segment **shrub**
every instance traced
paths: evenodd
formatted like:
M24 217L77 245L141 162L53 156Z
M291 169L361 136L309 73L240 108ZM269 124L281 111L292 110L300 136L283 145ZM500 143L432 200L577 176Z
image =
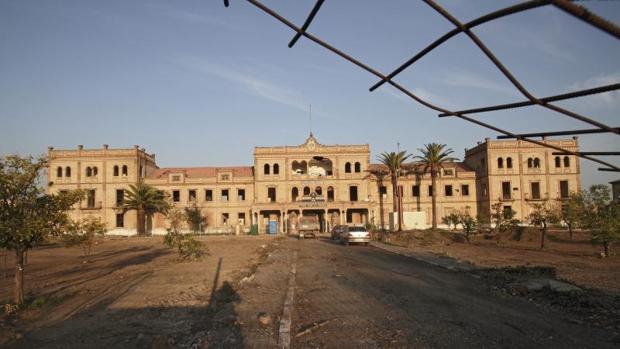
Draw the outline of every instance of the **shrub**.
M201 242L197 240L190 234L182 234L173 229L168 229L168 233L164 236L163 241L166 246L170 248L176 249L181 260L197 260L207 255L209 255L207 247Z
M98 218L87 218L83 220L70 222L67 226L66 231L61 237L66 247L71 247L78 246L82 248L82 253L83 257L90 255L93 245L95 245L99 237L103 237L105 233L105 224Z

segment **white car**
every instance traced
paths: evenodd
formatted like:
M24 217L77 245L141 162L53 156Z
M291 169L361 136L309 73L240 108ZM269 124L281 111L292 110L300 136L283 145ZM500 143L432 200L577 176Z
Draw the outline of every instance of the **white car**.
M353 243L359 243L367 246L370 241L370 234L367 229L363 226L346 226L340 234L340 240L341 244L346 245Z

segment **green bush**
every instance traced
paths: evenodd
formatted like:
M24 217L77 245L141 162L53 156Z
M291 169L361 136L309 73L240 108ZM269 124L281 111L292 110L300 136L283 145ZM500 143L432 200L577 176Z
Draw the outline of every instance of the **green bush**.
M164 236L163 241L166 246L170 248L176 249L181 260L197 260L205 256L209 255L207 247L201 242L197 240L190 234L182 234L173 229L169 229L167 234Z

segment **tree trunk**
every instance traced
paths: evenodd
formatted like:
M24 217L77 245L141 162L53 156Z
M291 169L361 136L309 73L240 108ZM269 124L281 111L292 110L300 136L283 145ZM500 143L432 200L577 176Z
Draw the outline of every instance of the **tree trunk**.
M24 289L23 280L24 258L24 250L19 248L16 251L16 262L15 279L15 283L14 302L18 305L22 305L24 301Z
M144 236L145 234L145 214L144 210L138 208L137 213L137 235L140 236Z
M399 213L399 231L402 231L403 229L403 222L404 218L403 207L403 197L402 199L403 194L400 189L398 190L399 196L399 205L398 209Z
M573 238L573 235L572 224L568 224L569 234L569 238L572 242Z
M542 226L544 227L541 230L542 234L541 235L541 244L540 248L543 249L544 249L545 245L546 233L546 227Z
M606 241L604 241L603 244L603 249L604 257L609 257L610 255L610 242Z
M437 191L436 184L436 171L433 169L431 169L432 189L432 229L437 229L437 221L436 202L436 195Z
M392 173L391 179L393 191L393 211L392 215L393 217L393 213L397 213L397 218L399 218L399 222L398 224L397 231L401 231L402 230L401 225L399 211L399 203L398 184L398 180L395 173Z

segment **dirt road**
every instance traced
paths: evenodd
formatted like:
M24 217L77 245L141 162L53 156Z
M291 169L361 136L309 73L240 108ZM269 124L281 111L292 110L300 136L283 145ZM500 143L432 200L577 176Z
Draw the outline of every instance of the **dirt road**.
M77 251L55 246L37 249L31 252L27 277L28 291L45 300L41 307L24 310L16 316L4 317L0 323L0 347L16 348L275 348L278 342L280 321L293 258L297 250L291 333L291 348L610 348L619 346L620 321L613 320L603 327L578 319L568 312L548 307L538 301L498 291L496 279L465 272L450 271L372 247L339 245L327 240L276 239L268 237L217 237L204 239L212 255L200 262L177 263L175 254L162 246L159 239L107 240L85 264ZM9 297L9 279L3 282L0 297Z
M613 347L613 331L594 329L572 323L566 314L546 311L522 298L492 294L483 282L466 273L443 270L408 258L387 253L372 247L353 246L345 247L326 241L288 241L286 247L299 249L295 310L293 318L292 348L342 348L357 347L380 348L388 347L407 348L498 348L598 348ZM296 337L309 328L310 332Z

